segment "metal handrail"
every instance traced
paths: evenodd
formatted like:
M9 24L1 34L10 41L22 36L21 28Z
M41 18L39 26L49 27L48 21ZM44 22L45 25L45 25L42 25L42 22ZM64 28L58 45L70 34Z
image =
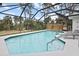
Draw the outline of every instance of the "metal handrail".
M48 44L54 42L55 40L59 40L58 39L56 36L55 39L53 39L47 43L47 52L48 50Z

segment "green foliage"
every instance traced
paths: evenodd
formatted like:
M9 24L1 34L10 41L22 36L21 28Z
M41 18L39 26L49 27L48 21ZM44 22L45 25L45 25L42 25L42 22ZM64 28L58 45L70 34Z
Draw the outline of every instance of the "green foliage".
M13 25L12 20L10 16L6 16L3 18L4 19L0 21L0 30L9 30L13 29Z
M37 22L33 24L33 29L37 30L41 30L45 28L44 27L43 22L38 22L37 20Z
M46 17L48 18L45 18L44 22L46 23L44 24L50 23L48 22L52 19L50 17Z
M4 30L4 26L2 25L4 25L1 19L0 21L0 30Z
M17 30L22 30L23 28L23 17L16 16L12 17L14 18L15 28Z
M25 28L27 30L38 30L45 29L44 23L40 21L29 19L24 20L22 17L18 17L18 16L13 17L14 21L14 23L12 22L12 18L10 16L6 16L2 19L4 20L0 20L0 30L23 30Z
M44 27L43 22L33 21L35 20L25 20L24 23L25 28L28 29L29 29L29 24L31 27L30 29L33 30L39 30L44 29Z

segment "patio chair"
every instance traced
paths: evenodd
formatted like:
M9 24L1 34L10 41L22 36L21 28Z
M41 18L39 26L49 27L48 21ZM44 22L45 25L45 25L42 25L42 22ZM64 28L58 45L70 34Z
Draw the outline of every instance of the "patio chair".
M76 33L79 33L79 30L75 30L72 32Z
M76 31L71 32L73 31L69 32L68 32L62 35L61 36L66 39L79 39L79 30L74 30Z

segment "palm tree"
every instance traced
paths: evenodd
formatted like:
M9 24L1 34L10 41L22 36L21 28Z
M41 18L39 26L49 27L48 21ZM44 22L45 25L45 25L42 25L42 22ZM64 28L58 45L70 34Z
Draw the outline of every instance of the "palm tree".
M14 21L16 30L18 30L18 29L19 17L17 16L12 17L14 18Z
M0 19L0 30L4 30L4 27L3 20Z
M33 3L29 3L25 11L26 11L29 16L29 19L31 19L32 13L32 7L34 7Z
M23 25L22 27L23 23L23 17L16 16L12 17L14 18L15 26L15 27L18 31L18 27L20 31L20 27L22 30ZM21 24L21 28L20 26Z
M11 26L13 26L12 20L11 16L5 16L3 19L4 28L7 30L11 30Z
M45 8L52 5L51 3L44 3L42 4L43 8ZM44 14L48 13L50 9L50 8L43 10L44 12ZM45 14L44 19L48 17L48 15L46 15Z
M29 4L28 5L24 11L25 18L26 20L26 14L30 15L29 16L29 20L31 18L32 12L32 7L34 6L33 3L28 3ZM27 4L27 3L21 3L19 4L22 10L23 10L25 4Z
M26 15L27 13L29 16L29 21L31 18L32 12L32 8L33 4L32 3L28 3L28 4L29 5L25 8L24 12L25 18L25 20L27 20ZM27 3L21 3L19 4L22 10L24 9L25 4L27 4ZM20 23L21 27L23 26L21 25ZM21 23L22 23L22 22L21 21ZM24 25L24 24L23 23L23 25Z
M50 19L51 20L50 16L46 18L45 18L44 22L45 24L49 23Z
M20 3L19 5L21 10L23 10L25 3ZM24 14L25 20L26 18L26 11L25 9Z

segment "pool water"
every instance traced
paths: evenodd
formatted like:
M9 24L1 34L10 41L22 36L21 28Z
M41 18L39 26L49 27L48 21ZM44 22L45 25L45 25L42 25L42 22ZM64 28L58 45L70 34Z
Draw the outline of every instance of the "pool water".
M48 42L56 38L55 37L58 33L62 33L60 31L56 31L46 30L47 31L42 31L34 33L28 34L17 36L12 37L8 38L5 40L8 50L10 54L16 54L29 53L43 52L50 51L54 51L63 50L64 46L64 43L63 42L59 40L55 40L54 42L48 44L48 47L47 44Z

